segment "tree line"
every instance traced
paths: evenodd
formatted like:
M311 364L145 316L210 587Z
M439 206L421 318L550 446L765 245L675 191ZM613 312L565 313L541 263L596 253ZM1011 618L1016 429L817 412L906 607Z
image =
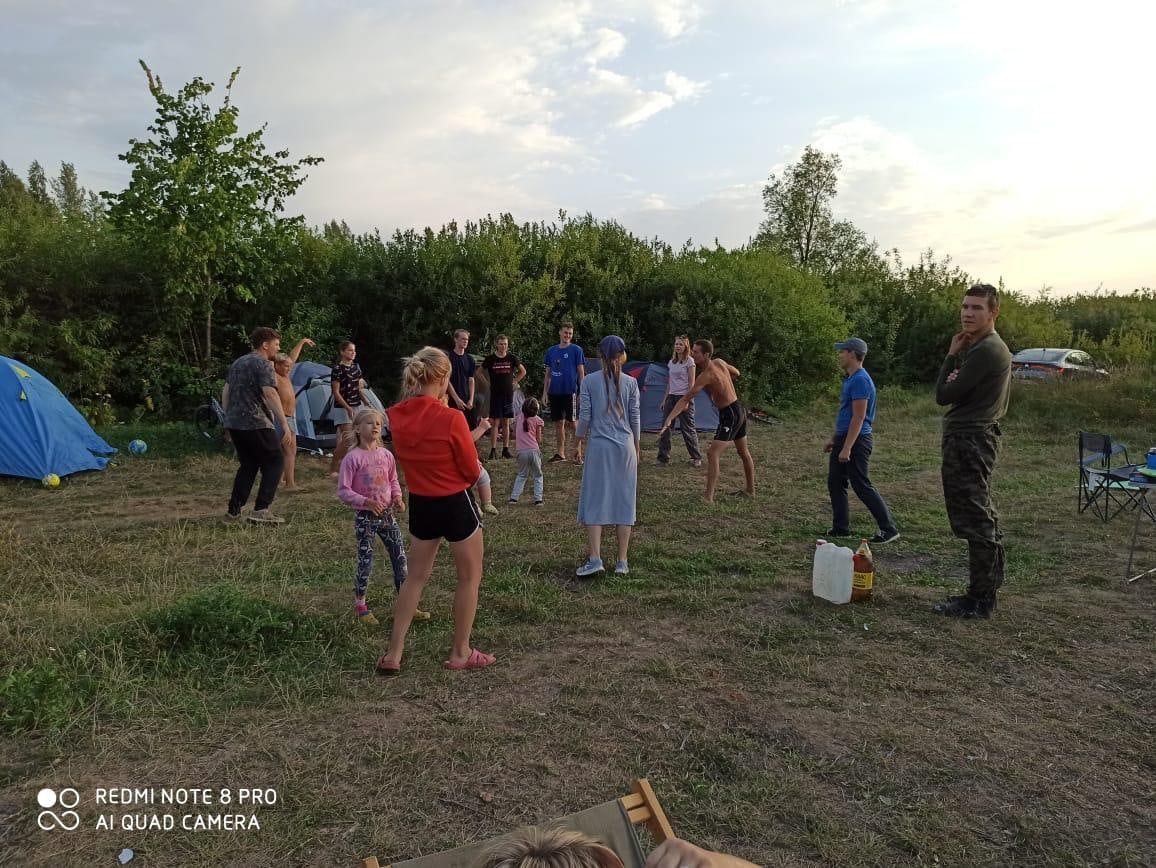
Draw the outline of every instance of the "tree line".
M553 221L519 222L508 214L421 230L356 233L340 221L313 228L283 211L318 159L266 149L263 128L243 133L231 94L234 70L219 105L212 102L213 85L198 78L173 93L142 63L158 111L144 138L132 140L122 158L133 170L125 190L98 194L82 187L72 164L64 163L53 178L36 162L22 176L0 161L0 355L19 357L45 374L85 409L115 406L178 417L218 386L228 361L246 348L245 335L259 323L279 327L288 343L307 336L319 342L318 361L331 362L341 339L357 342L362 368L390 396L401 357L425 343L449 347L454 328L470 329L476 349L488 349L499 332L509 335L513 351L532 362L555 340L558 322L570 320L587 350L606 332L623 335L633 358L666 359L674 334L708 337L743 372L744 397L756 405L789 402L836 382L831 342L854 332L869 342L868 367L881 383L920 383L933 377L958 320L959 300L972 278L945 258L928 251L912 264L879 247L849 221L833 218L840 158L811 148L764 187L765 219L753 241L737 248L682 246L639 237L614 221L562 213ZM1130 294L1082 294L1061 298L1005 292L999 329L1011 347L1077 346L1112 365L1156 365L1156 294L1142 288Z

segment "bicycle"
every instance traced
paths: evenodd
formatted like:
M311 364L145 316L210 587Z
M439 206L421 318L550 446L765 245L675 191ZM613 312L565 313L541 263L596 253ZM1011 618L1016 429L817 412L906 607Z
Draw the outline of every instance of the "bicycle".
M225 415L224 410L217 398L209 394L208 402L197 407L193 413L193 423L198 433L204 440L215 448L223 450L231 448L225 425Z

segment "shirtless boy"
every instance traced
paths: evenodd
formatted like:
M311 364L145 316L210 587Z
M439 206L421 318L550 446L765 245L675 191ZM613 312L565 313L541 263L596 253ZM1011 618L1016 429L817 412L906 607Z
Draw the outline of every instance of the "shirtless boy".
M698 372L690 390L674 406L665 421L660 434L664 433L694 399L698 392L705 391L719 412L719 424L708 452L708 466L705 501L713 503L720 470L720 455L729 443L733 442L742 462L745 476L745 488L734 493L743 496L753 496L755 489L755 473L753 457L748 447L746 411L738 401L734 382L740 375L740 371L721 359L713 358L714 348L710 340L696 340L691 351Z
M296 395L289 375L304 346L315 347L314 341L303 337L288 354L278 353L274 360L274 367L277 391L283 407L290 437L280 443L284 458L284 466L282 484L286 491L294 491L298 489L295 479L295 459L297 447L297 429L295 412Z

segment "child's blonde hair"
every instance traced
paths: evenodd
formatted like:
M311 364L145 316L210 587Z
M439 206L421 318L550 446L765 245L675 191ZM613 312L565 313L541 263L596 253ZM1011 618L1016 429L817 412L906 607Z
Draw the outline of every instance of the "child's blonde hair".
M448 377L451 371L450 361L445 352L435 347L426 346L404 360L402 379L402 398L408 398L421 394L429 384L443 380Z
M349 448L355 447L365 448L358 433L358 429L362 422L371 419L375 417L382 420L384 427L384 415L379 411L371 407L361 407L357 411L353 418L349 433L346 436L346 443Z
M578 831L560 828L544 829L529 827L515 832L491 846L480 861L476 863L475 868L621 868L622 862L616 854L596 839Z

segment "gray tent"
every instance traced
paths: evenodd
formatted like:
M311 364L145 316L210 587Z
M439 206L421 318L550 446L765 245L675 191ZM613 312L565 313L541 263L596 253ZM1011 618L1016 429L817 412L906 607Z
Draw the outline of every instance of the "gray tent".
M331 368L315 362L306 361L295 364L290 376L297 397L296 410L299 448L308 451L332 451L336 446L336 428L331 416L334 406L331 384ZM363 393L367 405L384 413L384 406L372 390L367 388ZM385 425L385 433L388 434L388 416Z

